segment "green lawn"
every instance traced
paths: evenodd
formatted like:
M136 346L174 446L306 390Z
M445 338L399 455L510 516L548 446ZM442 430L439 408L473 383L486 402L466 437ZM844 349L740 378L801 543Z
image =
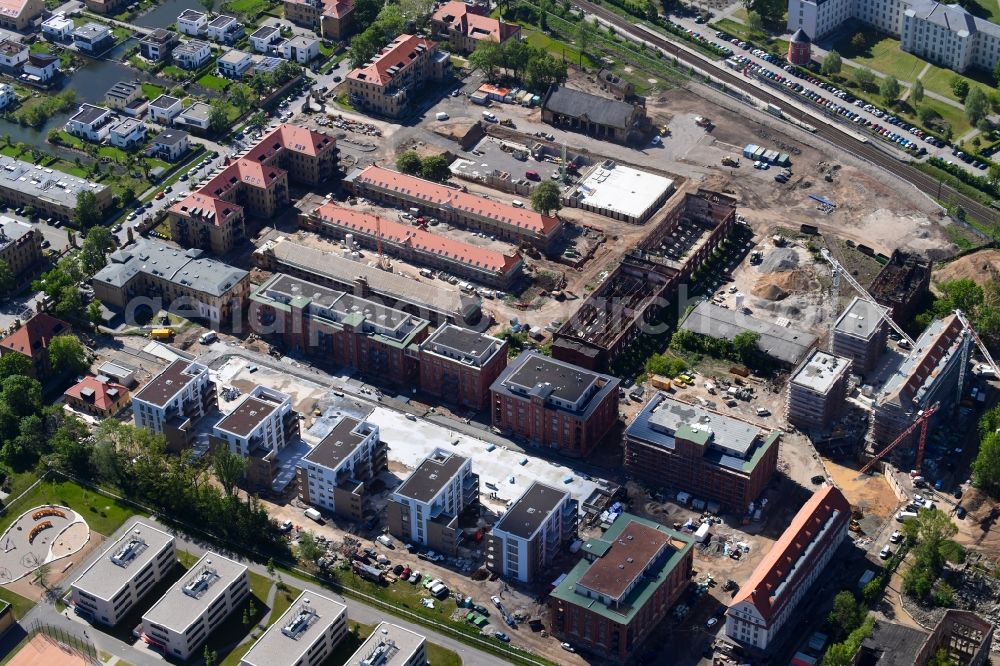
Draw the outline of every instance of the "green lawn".
M455 652L434 643L426 643L427 661L435 666L462 666L463 662L462 658Z
M268 8L268 3L264 0L230 0L221 6L227 11L248 16L254 16Z
M5 507L6 512L0 519L0 531L7 529L17 516L36 506L44 504L56 504L70 507L82 515L92 530L106 536L110 535L116 530L130 517L138 513L135 509L68 481L55 482L47 480L40 483L17 502Z
M10 591L4 587L0 587L0 599L11 604L15 619L21 619L28 613L35 604L35 602Z
M987 93L993 88L993 82L989 74L970 69L964 74L958 74L951 70L932 65L922 80L926 90L935 92L951 99L957 99L951 89L951 82L956 77L963 79L971 86L977 85L984 88Z
M554 56L558 58L564 58L568 61L578 65L580 64L580 52L576 49L552 38L540 32L534 31L527 31L527 39L528 43L537 48L541 48L547 50ZM589 68L596 68L601 67L601 63L593 60L586 53L583 57L583 65Z
M196 81L197 84L205 88L214 90L223 91L230 85L230 81L222 77L212 74L205 74Z
M189 72L175 65L166 65L161 71L161 73L169 78L179 80L185 79L189 76Z
M994 23L1000 23L1000 3L996 0L974 0L966 6L966 10L978 17L984 18Z
M852 35L848 34L836 43L835 47L842 57L855 61L875 71L888 75L895 76L899 81L913 82L925 67L926 62L911 54L902 51L899 40L888 37L883 37L877 42L862 50L855 49L851 42Z
M754 41L759 42L767 39L764 34L757 32L753 32L744 24L728 18L723 18L711 24L710 26L726 33L743 41Z
M142 83L141 85L142 93L147 99L152 100L156 98L166 91L163 87L150 83Z
M275 592L275 596L271 611L268 624L274 624L288 609L293 601L300 595L302 591L295 587L286 585L286 591L278 589Z

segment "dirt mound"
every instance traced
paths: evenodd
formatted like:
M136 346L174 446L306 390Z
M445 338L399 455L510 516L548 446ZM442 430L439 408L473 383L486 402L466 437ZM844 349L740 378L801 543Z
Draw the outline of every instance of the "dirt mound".
M798 268L799 260L797 252L791 248L776 248L767 254L759 268L760 272L765 273L772 273L792 270Z
M791 293L801 293L809 290L812 282L808 273L800 269L771 273L758 279L751 291L752 295L766 300L775 301L783 300Z
M982 286L995 277L1000 273L1000 250L992 249L985 249L954 260L934 270L934 279L937 283L959 279L972 279Z

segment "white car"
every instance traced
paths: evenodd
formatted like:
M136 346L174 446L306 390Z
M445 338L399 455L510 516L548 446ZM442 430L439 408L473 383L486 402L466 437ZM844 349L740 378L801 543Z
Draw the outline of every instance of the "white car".
M497 596L491 596L491 602L498 608L502 607L501 606L501 599Z
M890 537L890 542L895 544L900 542L902 538L903 534L899 530L895 530Z
M891 556L892 552L888 545L885 545L878 554L881 559L887 559Z
M562 642L560 645L561 648L566 651L571 653L575 653L575 650L571 644L566 642Z

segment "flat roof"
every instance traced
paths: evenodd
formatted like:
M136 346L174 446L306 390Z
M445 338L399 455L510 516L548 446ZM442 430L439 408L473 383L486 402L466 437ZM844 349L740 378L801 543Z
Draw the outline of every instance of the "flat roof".
M232 412L225 416L216 424L214 428L242 437L248 437L254 429L266 420L281 407L282 402L271 400L267 394L253 395L248 394Z
M552 389L546 394L571 403L576 403L601 375L590 371L540 355L535 355L530 357L519 358L514 362L515 368L503 383L532 391L541 385L547 390Z
M226 593L228 587L247 572L247 567L214 552L206 552L190 570L179 580L142 616L143 620L163 626L174 632L183 634L189 626L203 614L214 601Z
M760 335L758 346L762 352L789 365L796 365L817 342L816 336L794 328L781 326L738 312L733 309L722 308L708 301L702 301L683 322L682 329L715 338L723 338L731 340L744 331L754 331Z
M422 648L426 640L424 636L394 624L382 621L372 633L351 657L346 662L343 666L370 666L374 664L381 666L401 666L408 663L411 658ZM376 652L380 658L376 661Z
M585 204L596 208L619 212L632 217L640 217L674 188L674 181L666 177L609 162L597 166L584 180L577 185L574 194Z
M878 329L882 318L880 311L887 314L889 309L870 301L855 297L837 320L834 328L835 332L866 339L870 339Z
M174 542L174 537L138 519L89 566L80 575L73 583L73 587L105 601L109 601L151 561Z
M569 491L557 489L539 482L535 481L518 499L494 526L494 531L502 531L525 540L531 539L542 525L564 500L570 497Z
M271 625L242 658L241 666L271 666L296 663L310 650L329 628L346 615L346 606L315 591L303 591L279 619Z
M28 223L5 216L0 216L0 249L16 242L21 238L30 234L33 232L33 227Z
M429 503L459 472L468 459L443 449L437 449L424 459L420 464L400 486L395 490L394 494L423 503Z
M364 422L351 416L343 415L333 428L303 459L330 469L337 469L357 448L364 440L366 436L355 431Z
M5 156L0 156L0 186L18 190L42 200L54 202L59 205L70 208L75 208L78 194L83 191L91 191L98 195L107 189L106 185L90 181L58 171Z
M652 598L656 590L664 584L676 567L680 565L694 543L693 539L652 521L629 514L620 514L600 540L610 545L591 549L594 554L603 553L595 562L580 560L552 592L551 596L573 605L585 608L617 624L629 624ZM589 583L605 590L606 595L624 589L616 578L625 571L635 583L617 607L612 607L596 598L577 591L578 585L593 589L584 583L593 566L598 566L597 572L589 579ZM617 563L629 567L643 563L640 556L647 556L650 545L664 543L664 555L650 566L648 560L642 576L631 576L632 569L618 569ZM634 563L627 563L627 557L633 557ZM634 524L644 529L629 529ZM634 536L632 540L626 539L630 535ZM651 533L660 532L660 537ZM620 553L614 551L621 546ZM619 562L623 554L625 561ZM614 563L610 568L607 563Z
M503 346L503 341L489 335L449 324L447 324L438 328L420 347L434 351L433 347L442 347L460 357L467 356L477 359L479 366L494 355Z
M822 394L827 393L836 382L846 373L850 363L850 360L816 349L806 361L791 378L790 383L801 386Z
M142 401L159 407L163 407L198 375L208 370L206 366L196 362L182 359L174 361L145 385L141 390L134 394L133 399Z
M620 598L637 579L641 577L657 556L671 541L670 536L654 528L630 520L606 553L592 563L588 570L577 582L583 587L616 600Z

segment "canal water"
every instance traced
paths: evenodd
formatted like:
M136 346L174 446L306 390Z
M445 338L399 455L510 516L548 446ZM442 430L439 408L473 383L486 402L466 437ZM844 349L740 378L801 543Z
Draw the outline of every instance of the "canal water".
M150 28L165 28L176 22L177 16L186 9L194 9L204 12L204 6L197 0L166 0L157 5L149 12L138 18L134 19L133 23L138 26ZM218 0L216 4L221 4Z
M103 104L105 93L118 81L131 81L137 79L137 72L117 61L130 43L126 41L116 47L101 59L82 57L83 65L65 77L62 90L70 89L76 93L77 104L88 103ZM76 111L76 107L68 111L54 115L39 128L33 128L0 118L0 135L9 134L14 143L22 142L29 146L36 147L48 153L58 155L72 160L79 154L64 150L47 143L46 138L50 128L61 128Z

